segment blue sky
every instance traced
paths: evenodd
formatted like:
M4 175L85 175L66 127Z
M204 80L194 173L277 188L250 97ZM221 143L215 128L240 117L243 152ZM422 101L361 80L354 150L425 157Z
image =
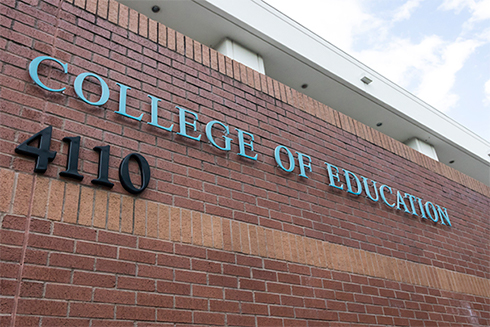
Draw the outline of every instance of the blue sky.
M264 0L269 4L394 82L401 86L490 142L490 0L295 0Z

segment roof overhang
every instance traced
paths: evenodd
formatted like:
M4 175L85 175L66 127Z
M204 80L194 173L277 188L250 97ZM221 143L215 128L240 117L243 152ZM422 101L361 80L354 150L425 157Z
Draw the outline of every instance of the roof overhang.
M232 39L263 57L267 75L401 142L416 137L434 146L440 161L490 186L490 143L447 116L331 44L267 4L259 0L197 0L177 1L155 0L138 1L134 0L121 0L119 1L143 14L204 44L212 47L225 37ZM360 80L366 75L374 81L367 85ZM157 13L153 13L151 9L153 5L157 5L162 9ZM305 83L309 85L307 89L300 88ZM382 121L382 127L375 126ZM453 165L448 163L454 159Z

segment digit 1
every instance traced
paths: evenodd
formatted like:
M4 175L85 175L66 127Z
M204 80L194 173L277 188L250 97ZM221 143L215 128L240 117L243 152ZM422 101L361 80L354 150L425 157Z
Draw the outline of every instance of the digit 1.
M75 137L63 137L63 141L68 143L69 148L67 162L66 170L59 173L61 176L73 178L80 181L83 180L84 177L78 173L78 162L79 156L80 140L80 136Z
M109 162L110 148L109 144L105 146L98 146L94 147L95 151L99 152L99 156L98 175L97 179L94 179L91 181L93 184L105 186L111 188L115 185L109 181L108 178Z

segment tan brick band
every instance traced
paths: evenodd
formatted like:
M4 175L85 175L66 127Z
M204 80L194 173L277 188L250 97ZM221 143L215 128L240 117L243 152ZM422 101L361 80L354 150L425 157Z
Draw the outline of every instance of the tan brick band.
M441 268L412 262L332 243L255 225L161 204L154 202L54 179L10 171L3 168L0 172L0 186L2 190L0 201L0 212L16 215L26 215L29 209L32 183L36 182L31 216L70 223L177 242L270 258L385 279L444 290L481 296L490 298L490 280Z
M481 182L470 177L453 168L431 158L380 132L353 119L277 81L225 56L218 52L133 10L114 0L63 0L70 3L139 35L212 69L228 76L268 95L304 111L348 132L413 162L425 168L482 194L490 197L490 187Z

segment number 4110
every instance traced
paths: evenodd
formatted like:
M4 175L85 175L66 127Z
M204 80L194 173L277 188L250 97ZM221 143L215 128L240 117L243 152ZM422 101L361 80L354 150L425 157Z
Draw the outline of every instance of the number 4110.
M131 153L122 160L119 167L119 178L122 185L130 194L140 194L148 185L150 177L150 169L147 160L141 155L137 153ZM34 171L38 173L44 173L47 169L49 162L53 161L56 156L57 151L51 151L50 148L52 133L52 126L49 126L32 136L15 148L15 152L21 154L34 157L36 161ZM63 141L68 143L69 148L66 169L65 171L60 172L60 176L72 178L81 181L84 177L78 173L78 164L80 145L80 135L73 137L64 137ZM97 178L90 181L94 184L111 188L115 185L108 180L110 145L98 146L92 148L99 153L98 172ZM130 159L134 159L138 164L141 176L141 185L139 188L135 187L131 180L129 170L129 163ZM36 147L30 144L38 139L38 146Z

